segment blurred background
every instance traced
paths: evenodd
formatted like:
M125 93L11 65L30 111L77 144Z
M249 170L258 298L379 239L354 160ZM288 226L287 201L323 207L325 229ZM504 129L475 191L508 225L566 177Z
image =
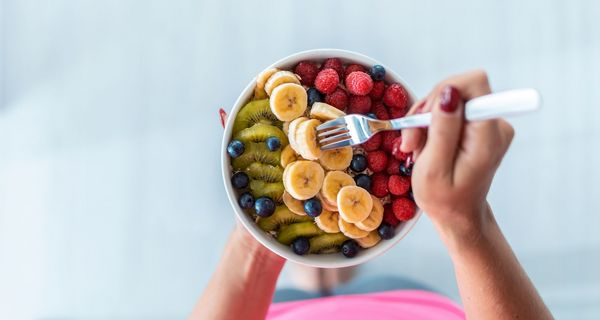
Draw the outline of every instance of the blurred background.
M557 319L600 319L600 199L598 195L600 176L600 3L593 1L347 1L238 1L0 0L0 319L165 319L185 317L208 281L235 220L219 175L221 131L216 109L229 109L242 89L264 67L293 52L324 47L349 49L372 56L397 71L423 97L439 79L474 68L487 69L494 90L534 86L542 92L546 104L541 112L511 120L518 133L488 196L507 238ZM413 230L394 250L361 267L361 275L400 274L418 279L459 301L450 261L429 220L424 216ZM287 267L278 286L291 285Z

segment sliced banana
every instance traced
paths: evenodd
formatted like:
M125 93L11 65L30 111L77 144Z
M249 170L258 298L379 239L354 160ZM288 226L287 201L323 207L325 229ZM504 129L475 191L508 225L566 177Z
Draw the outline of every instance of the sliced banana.
M290 122L283 122L282 127L283 132L284 132L287 136L289 132L289 128Z
M346 221L343 219L341 217L338 221L339 228L342 233L348 237L354 239L363 238L365 237L370 233L368 232L360 229L354 224Z
M275 88L271 94L270 99L270 107L273 114L281 121L290 121L295 119L304 114L307 108L307 92L301 85L293 83L285 83Z
M312 161L300 160L301 161L296 161L288 165L284 171L284 186L287 192L294 198L300 200L306 200L317 195L322 186L324 177L324 169L317 163Z
M322 123L318 119L310 119L299 124L295 132L295 142L299 149L298 152L302 157L308 160L316 160L320 157L322 152L318 144L317 140L316 127Z
M297 160L298 158L297 154L295 152L289 144L282 150L280 158L280 163L283 168L285 168L291 163Z
M254 93L252 100L258 100L267 99L268 97L268 96L265 91L264 88L260 88L257 86L255 86Z
M354 179L346 173L341 171L328 171L324 178L321 194L326 202L330 204L334 204L335 202L337 208L337 197L339 192L343 187L348 186L356 186Z
M355 240L359 245L361 247L367 249L365 248L370 248L374 246L378 243L380 242L381 238L376 230L370 232L369 233L366 237L360 238L355 239Z
M294 198L286 191L284 191L282 198L285 205L290 211L298 215L302 216L306 215L302 201L298 200Z
M371 195L373 202L373 206L371 211L368 217L361 221L355 223L357 227L363 230L368 231L372 231L378 228L382 222L383 216L384 208L380 200L376 197Z
M336 149L326 150L321 152L321 156L319 157L319 161L323 167L327 170L344 170L349 167L353 157L353 151L351 146Z
M271 76L275 73L279 71L279 69L275 68L270 68L263 71L257 75L256 82L256 87L259 89L264 89L266 83Z
M290 124L288 130L288 137L289 143L296 152L298 155L299 153L299 147L297 143L295 138L297 129L300 124L305 121L309 120L309 118L305 117L299 117L290 122Z
M310 113L311 118L315 118L324 121L332 120L346 115L344 112L326 103L320 102L314 102L311 108Z
M341 219L351 223L355 223L363 220L368 217L372 209L373 204L373 200L369 192L362 188L357 186L344 186L339 192L337 196L337 205Z
M338 219L339 221L339 215L337 212L333 212L325 210L324 209L319 216L315 218L315 222L318 227L322 230L328 233L336 233L340 232L339 224Z
M333 211L338 212L337 203L330 203L329 201L325 200L322 194L323 190L324 189L322 189L317 196L320 200L324 209L329 211Z
M271 96L275 88L283 84L288 83L296 84L300 85L300 82L297 76L293 73L289 71L277 71L271 74L268 79L264 85L264 89L269 96ZM258 79L257 82L258 84Z

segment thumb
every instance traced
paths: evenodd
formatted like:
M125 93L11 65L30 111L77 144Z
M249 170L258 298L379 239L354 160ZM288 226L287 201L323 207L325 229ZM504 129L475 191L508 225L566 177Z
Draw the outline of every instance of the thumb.
M464 106L459 91L454 87L449 85L443 87L431 111L432 115L431 125L428 130L428 137L421 157L429 160L429 173L436 176L452 176L452 173L460 140L464 118Z

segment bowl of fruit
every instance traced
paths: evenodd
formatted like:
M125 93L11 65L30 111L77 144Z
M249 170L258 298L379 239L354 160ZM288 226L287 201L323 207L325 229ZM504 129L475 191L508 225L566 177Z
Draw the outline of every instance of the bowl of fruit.
M322 123L349 114L363 114L382 120L401 118L416 98L405 82L397 74L374 59L358 53L336 49L315 49L290 55L272 64L251 80L236 101L226 120L222 146L222 175L229 200L240 222L261 243L275 253L289 260L309 266L329 268L357 265L378 256L399 242L412 229L420 214L412 196L410 175L412 163L411 156L400 151L401 135L399 131L383 131L361 145L324 151L320 149L315 128Z

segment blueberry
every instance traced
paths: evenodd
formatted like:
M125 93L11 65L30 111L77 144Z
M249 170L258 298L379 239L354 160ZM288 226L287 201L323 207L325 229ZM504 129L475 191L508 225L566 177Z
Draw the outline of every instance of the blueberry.
M374 119L377 119L377 116L373 113L369 112L371 113L367 113L366 116Z
M407 167L404 162L401 162L399 168L400 173L405 176L411 176L412 172L412 166L409 166Z
M357 245L356 241L352 240L347 240L342 244L341 249L343 255L348 258L353 258L358 253L359 249L358 245Z
M310 244L307 238L303 237L300 237L295 239L292 243L292 249L296 254L301 255L307 254L310 248Z
M379 226L378 231L378 232L381 238L387 240L393 238L395 234L395 229L390 224L386 223L383 223Z
M239 201L239 205L244 209L249 209L253 207L255 200L254 202L254 198L251 193L247 192L243 193L242 193L238 201Z
M355 172L360 172L364 171L367 167L367 160L365 156L361 154L357 154L355 155L354 155L351 161L350 168Z
M278 150L281 146L281 144L280 140L276 137L269 137L268 139L267 137L266 144L267 146L270 151L274 151Z
M267 197L260 197L255 201L254 206L257 215L261 217L268 217L272 215L274 213L275 209L275 204L273 200L271 198Z
M373 67L372 65L370 72L372 79L376 81L380 81L384 79L385 75L386 72L384 67L380 65L374 65Z
M314 102L322 102L324 99L322 94L315 88L310 88L307 90L308 102L308 106L312 106Z
M304 210L306 214L312 217L317 217L321 214L322 210L322 205L319 199L315 198L307 199L304 203Z
M244 145L241 141L237 140L232 140L229 144L227 148L228 153L232 158L236 158L243 154L245 150L245 146Z
M359 174L354 177L357 186L358 186L368 191L372 190L371 189L371 177L365 174Z
M249 183L249 178L247 174L243 172L237 172L232 176L231 180L233 187L237 189L241 189L247 187Z

